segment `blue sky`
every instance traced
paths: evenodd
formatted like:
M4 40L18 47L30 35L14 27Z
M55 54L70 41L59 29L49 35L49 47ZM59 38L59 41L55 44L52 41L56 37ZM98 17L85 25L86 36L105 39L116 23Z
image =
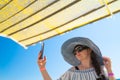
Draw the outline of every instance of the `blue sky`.
M71 67L68 63L64 61L62 56L61 53L61 46L63 43L65 41L70 38L78 36L83 37L87 37L91 39L100 49L103 55L103 56L107 56L111 58L112 62L112 68L116 78L120 78L120 62L119 64L120 58L120 35L120 13L116 13L118 14L113 15L111 19L111 17L106 18L90 24L86 25L85 26L71 31L63 35L56 36L52 38L45 40L45 49L44 53L47 57L47 62L46 66L49 73L53 80L55 80L60 77L63 73ZM24 49L24 48L13 41L9 39L4 37L0 37L0 76L0 80L43 80L37 64L37 59L38 53L41 48L41 44L39 43L29 46L28 49Z

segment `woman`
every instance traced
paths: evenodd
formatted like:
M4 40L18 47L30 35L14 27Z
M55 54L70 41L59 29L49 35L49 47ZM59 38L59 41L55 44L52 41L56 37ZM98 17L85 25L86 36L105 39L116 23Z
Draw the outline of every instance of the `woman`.
M109 58L107 57L102 57L101 53L99 49L90 39L82 37L77 37L70 39L65 42L63 43L65 44L63 44L61 49L64 60L66 61L74 67L71 68L62 75L58 80L109 80L107 79L111 80L115 80L114 75L111 68L111 62ZM43 76L44 80L52 80L48 73L47 72L46 68L45 67L46 61L46 57L42 58L44 59L39 59L39 58L41 55L38 56L38 64L41 72ZM105 73L103 67L104 69L104 65L107 71L107 76Z

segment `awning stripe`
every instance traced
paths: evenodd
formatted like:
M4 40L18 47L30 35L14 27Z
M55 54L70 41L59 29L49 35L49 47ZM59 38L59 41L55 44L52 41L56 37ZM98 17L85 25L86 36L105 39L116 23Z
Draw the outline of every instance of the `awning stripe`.
M12 27L13 27L18 24L24 21L34 15L47 8L48 7L49 7L55 3L59 1L60 0L55 0L57 1L54 1L41 9L32 14L27 17L25 17L25 18L21 20L16 23L15 23L12 25L8 27L1 31L0 32L1 33L11 28Z
M30 27L46 19L54 15L67 8L71 6L80 1L81 0L77 0L64 7L57 11L56 11L53 13L49 15L38 21L28 26L26 26L26 27L12 33L8 34L8 36L10 36L25 29Z
M32 2L28 5L16 13L12 15L6 19L0 22L1 23L2 23L13 17L17 14L19 13L31 5L37 1L38 0L36 0Z
M0 10L7 6L7 5L13 1L14 0L10 0L10 1L0 8Z
M19 41L20 42L27 40L31 38L37 37L38 36L49 32L61 27L65 25L70 23L71 22L75 21L76 20L89 14L95 11L100 9L101 8L105 7L105 5L103 5L90 11L85 13L84 14L77 17L65 23L63 23L63 24L56 27L52 29L48 30L44 32L30 37ZM107 4L110 4L116 1L117 0L113 1L112 1Z
M85 25L89 23L89 24L102 19L111 15L109 14L107 15L106 15L100 18L96 19L93 21L87 22L87 23L80 26L77 26L72 29L71 30L75 29L76 29ZM54 37L58 35L59 34L56 34L47 38L43 39L42 40L43 41L52 37ZM40 42L41 40L39 40L37 41L27 45L25 46L29 46L36 43ZM120 12L120 10L113 12L113 14ZM70 30L66 30L65 32L64 30L64 33L70 31Z

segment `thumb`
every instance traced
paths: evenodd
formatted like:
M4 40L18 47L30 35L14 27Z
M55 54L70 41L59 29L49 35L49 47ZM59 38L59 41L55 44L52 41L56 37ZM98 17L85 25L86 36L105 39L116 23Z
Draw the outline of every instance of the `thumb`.
M47 59L45 55L43 60L46 61Z

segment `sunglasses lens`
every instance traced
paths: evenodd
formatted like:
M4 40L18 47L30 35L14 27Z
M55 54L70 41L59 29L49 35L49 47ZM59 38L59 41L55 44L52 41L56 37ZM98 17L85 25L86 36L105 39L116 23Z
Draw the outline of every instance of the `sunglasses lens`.
M80 52L84 49L81 47L80 48L79 47L77 51Z
M83 50L89 48L86 46L76 46L73 51L74 55L76 55L76 52L81 52Z

